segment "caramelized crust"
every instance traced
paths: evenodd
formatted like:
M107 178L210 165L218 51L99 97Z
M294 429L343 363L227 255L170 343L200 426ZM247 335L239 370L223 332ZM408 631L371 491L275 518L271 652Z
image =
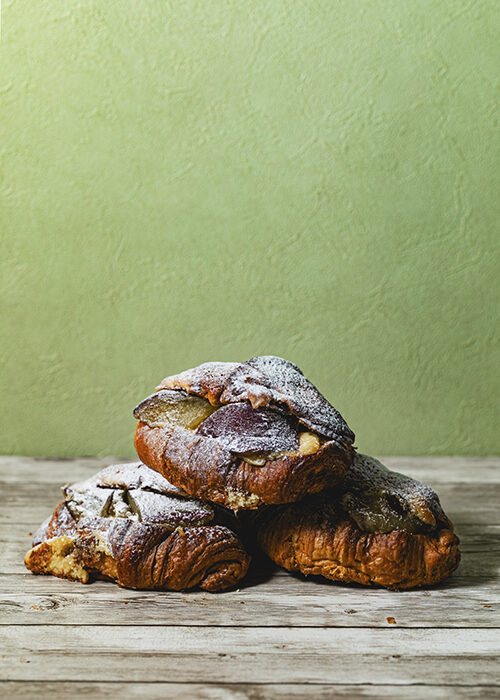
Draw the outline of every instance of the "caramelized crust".
M333 439L352 444L355 436L341 415L303 374L296 365L282 358L274 356L257 356L240 365L229 375L220 399L222 403L232 403L244 400L250 402L253 408L275 404L284 406L306 426L312 430Z
M140 403L133 413L139 420L136 430L134 442L140 460L191 495L209 500L234 510L255 509L263 505L293 502L337 484L342 480L352 461L354 436L340 414L304 376L297 366L278 357L261 356L242 363L210 362L165 379L157 388L157 392ZM201 397L228 416L233 414L240 420L247 420L248 425L235 425L228 421L225 435L223 421L216 410L206 419L212 433L202 423L193 429L168 418L168 406L176 392L181 396ZM266 413L285 416L294 435L296 449L283 449L284 430L275 429L274 438L269 420L269 434L250 437L250 421L246 410L228 411L228 403L238 407L247 406L261 415L263 425ZM241 445L275 440L276 447L255 456L242 449L237 453L235 434L239 436ZM165 416L162 423L161 412L162 400L165 406ZM262 428L254 420L253 429Z
M247 401L255 408L277 404L283 405L305 425L311 429L325 436L350 444L354 442L354 435L341 415L303 374L295 364L276 356L257 356L243 363L223 362L207 362L178 374L165 378L155 390L169 389L182 390L189 394L204 397L214 406Z
M255 518L257 539L261 547L272 560L290 571L297 571L307 575L320 575L335 581L383 586L390 589L399 590L435 584L448 576L457 568L460 558L458 547L459 541L453 532L453 526L439 508L439 519L435 528L428 532L409 532L402 529L395 529L388 532L363 532L342 506L342 487L337 490L329 490L298 503L264 509Z
M36 574L49 574L86 583L95 578L111 579L128 588L181 590L199 586L208 591L218 591L232 586L244 577L249 566L250 558L237 535L229 528L217 522L231 522L226 514L220 519L211 507L189 498L156 473L151 480L144 465L128 465L112 472L105 470L91 480L65 489L66 498L35 535L32 549L26 554L25 565ZM120 494L134 492L133 509L128 510L127 499L115 498L116 493ZM122 508L121 515L105 515L114 499ZM186 526L174 523L197 522L204 523L208 520L209 524Z
M163 427L153 428L139 421L135 434L134 443L138 456L143 462L192 495L236 510L255 509L262 505L292 502L336 484L344 477L351 460L351 453L347 448L333 441L326 442L314 453L285 456L265 462L262 466L251 464L222 447L216 439L210 438L178 428Z
M156 389L158 391L162 389L168 389L183 390L190 394L197 395L207 399L213 405L220 405L220 397L230 376L240 364L232 362L207 362L196 367L174 375L165 378Z

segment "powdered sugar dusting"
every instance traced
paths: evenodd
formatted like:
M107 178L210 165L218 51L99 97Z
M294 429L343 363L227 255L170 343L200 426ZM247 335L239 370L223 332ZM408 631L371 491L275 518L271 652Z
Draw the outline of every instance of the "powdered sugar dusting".
M163 389L183 389L191 393L207 398L215 405L218 401L219 395L223 390L230 375L239 365L239 363L229 362L207 362L200 365L164 379L157 388L157 391Z
M335 439L342 439L350 443L354 442L354 435L340 414L302 373L295 364L275 356L260 356L251 359L237 367L228 378L226 387L220 398L222 403L232 403L247 400L256 408L274 403L285 405L304 425L325 436Z
M356 453L353 463L341 486L343 506L363 530L382 532L399 529L411 532L425 531L436 528L438 522L446 523L447 519L442 510L437 494L428 486L414 479L390 470L377 460L371 457Z
M63 489L67 507L76 520L124 518L150 525L160 525L173 529L180 526L202 525L211 521L215 515L211 506L195 498L191 498L181 489L174 486L158 473L151 470L141 463L116 465L106 468L90 479Z
M164 477L140 462L126 464L112 465L102 470L94 477L96 485L113 488L118 487L130 489L143 489L157 492L157 493L189 498L189 497L183 490L172 484Z
M188 393L207 398L213 405L238 403L248 401L254 409L272 404L279 404L285 407L307 427L326 437L352 444L355 436L339 413L304 375L296 365L282 358L272 355L255 357L243 363L221 362L208 362L178 374L165 378L157 388L157 392L164 389L182 390Z
M197 499L191 498L177 498L141 489L132 489L128 493L135 505L140 517L140 521L146 524L159 524L173 528L184 526L206 525L213 519L214 513L211 506Z
M298 446L298 434L289 417L282 412L271 408L253 409L248 403L237 403L224 406L220 408L202 423L198 429L197 433L219 439L226 449L236 453L271 451L296 450Z

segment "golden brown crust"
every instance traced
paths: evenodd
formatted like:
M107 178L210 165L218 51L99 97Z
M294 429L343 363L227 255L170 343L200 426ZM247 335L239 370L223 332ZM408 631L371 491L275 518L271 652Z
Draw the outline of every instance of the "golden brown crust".
M327 487L335 485L344 477L352 457L349 449L333 441L326 442L314 454L286 456L268 461L262 467L250 464L219 445L217 440L175 427L151 428L139 420L135 434L134 443L139 457L142 461L193 496L206 499L235 510L257 508L262 505L285 503L299 500L307 494L317 493Z
M167 377L159 384L156 390L167 389L183 390L190 394L193 394L208 399L212 405L220 405L220 396L226 385L228 378L240 364L232 362L208 362L178 374Z
M392 589L404 589L430 585L437 583L452 573L460 562L459 541L453 531L452 524L442 511L436 493L423 484L385 469L380 463L365 456L356 455L355 465L369 464L370 468L365 475L362 470L353 468L353 474L337 489L327 490L302 502L263 509L254 519L258 543L273 561L291 571L298 571L306 575L320 575L335 581L354 582L365 585L377 585ZM382 531L363 531L343 508L347 488L361 500L355 512L358 517L366 494L367 506L371 510L363 520L381 527ZM396 494L401 498L396 508L407 507L407 515L400 518L401 527L384 532L384 519L391 523L391 514L387 512L388 502L385 498ZM417 499L418 513L425 519L416 530L415 516L411 509L413 498ZM434 529L426 522L428 513L433 513ZM404 530L407 525L412 531Z
M325 519L315 510L302 503L278 507L260 515L257 521L257 536L259 544L272 560L289 571L297 571L307 575L319 575L335 581L368 585L377 585L392 589L405 589L435 584L450 575L459 564L458 538L453 534L452 528L442 529L431 535L395 531L388 533L362 533L352 520L339 516L336 520Z
M85 583L95 578L113 579L121 586L133 588L182 590L198 586L208 591L218 591L233 586L246 574L250 559L237 535L226 526L218 523L218 513L210 524L173 527L172 518L202 520L207 516L196 501L179 495L180 506L170 504L176 498L170 485L165 486L147 477L144 466L127 465L111 475L114 487L103 486L110 478L109 468L91 480L65 489L67 499L58 506L53 515L36 533L32 549L26 554L25 565L34 573L49 574ZM118 493L117 504L126 504L119 494L126 492L134 493L141 512L123 511L120 516L103 516L105 495ZM137 488L137 479L133 475L134 469L140 473L144 486ZM165 499L165 507L157 502ZM229 520L225 516L220 522Z
M134 444L141 460L191 495L210 500L235 510L257 508L262 505L294 502L341 482L352 461L354 435L340 414L320 393L294 364L276 356L260 356L243 363L209 362L163 380L157 388L157 392L140 403L133 413L139 420L135 434ZM295 446L279 446L259 452L267 462L258 464L247 449L239 449L229 441L220 413L235 415L232 432L243 435L249 427L247 411L228 411L229 403L236 407L251 406L251 412L286 417L288 430L294 434ZM218 409L191 431L169 419L167 411L163 417L156 412L152 418L151 409L158 410L163 401L167 404L175 393L205 398ZM300 431L312 430L318 447L307 452L296 448ZM280 429L275 420L274 440L278 443L276 436L284 437L284 429ZM205 425L216 423L216 432L206 432ZM249 429L243 442L249 444Z
M166 377L155 390L166 389L182 390L189 394L207 398L213 406L246 401L256 408L274 405L282 405L304 425L314 431L348 445L353 445L355 436L341 415L303 374L295 364L276 356L259 356L242 363L226 362L208 362L175 375Z
M348 444L353 444L355 436L341 415L306 377L296 365L282 358L275 356L257 356L241 364L228 376L224 390L219 398L222 404L244 401L249 401L253 408L275 404L283 406L304 425L323 436Z

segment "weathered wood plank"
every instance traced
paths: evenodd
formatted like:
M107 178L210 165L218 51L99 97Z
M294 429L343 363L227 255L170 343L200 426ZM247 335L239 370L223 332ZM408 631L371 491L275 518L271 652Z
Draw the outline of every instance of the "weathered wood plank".
M340 697L346 700L356 700L360 698L369 698L373 700L399 699L426 700L447 700L452 697L461 700L488 700L498 697L499 691L497 686L485 686L467 687L455 685L441 686L395 685L366 685L356 684L350 685L316 684L312 687L307 684L238 684L234 683L220 684L165 683L105 682L43 682L7 681L0 684L0 694L20 700L31 700L35 697L56 700L79 695L114 699L120 697L144 700L162 700L170 698L189 698L193 700L267 700L313 697L317 700L329 700L333 697Z
M277 682L342 683L372 683L395 684L401 683L474 685L479 684L500 685L498 630L482 629L453 630L419 629L365 629L361 635L359 629L345 628L329 629L307 628L162 627L140 626L129 627L75 626L12 626L2 627L3 649L0 658L0 676L6 680L77 680L138 681L152 680L185 682L252 683L257 677L261 683Z
M475 483L479 481L483 483L499 483L500 477L500 456L480 457L447 456L441 457L404 457L381 457L380 460L389 468L406 474L414 478L437 485L442 483L446 484L451 480L456 483Z
M19 522L16 515L0 540L3 573L19 574L19 578L3 585L4 596L0 605L1 619L10 624L39 622L52 623L72 623L77 619L86 625L99 622L111 606L121 603L113 613L115 623L145 622L156 624L178 622L179 606L183 608L183 624L190 625L248 624L252 625L385 626L387 617L394 617L400 626L493 626L498 624L498 588L496 584L500 563L500 526L462 525L459 530L462 541L463 560L458 572L449 580L436 589L396 594L380 590L370 590L329 584L318 579L305 581L269 566L262 571L257 571L244 583L245 601L229 592L220 597L192 593L188 594L122 591L111 584L98 582L87 587L46 577L34 577L24 572L23 556L30 543L28 526ZM33 484L23 481L19 484L7 483L3 492L12 495L11 502L21 497L23 502L8 503L8 511L31 510L33 504L59 499L59 487L51 483ZM457 497L463 500L463 490L457 489ZM43 518L53 507L44 508ZM443 484L443 491L451 487ZM96 466L92 459L91 470ZM481 486L486 493L489 487Z
M39 484L52 484L59 486L66 483L84 479L90 477L101 469L111 464L116 464L135 461L134 460L111 457L99 458L92 457L70 458L55 458L12 456L0 456L0 478L3 482L18 483L22 481L29 481Z
M46 696L57 698L66 693L93 692L104 696L224 698L302 697L312 693L307 683L314 683L314 697L430 697L498 697L499 610L500 520L498 516L500 462L499 458L387 458L387 465L427 482L436 489L462 540L463 563L456 575L435 589L400 593L330 584L319 579L306 580L260 562L241 589L220 594L129 591L101 581L88 586L24 573L23 556L30 543L29 535L53 509L60 497L60 484L85 478L117 459L56 460L0 457L0 483L4 506L0 514L0 555L1 559L0 594L1 677L15 682L0 684L0 691L19 697Z
M249 580L245 588L216 595L199 592L150 592L122 589L106 582L96 582L88 586L52 578L27 575L23 577L11 576L0 577L0 624L42 624L121 625L144 624L155 626L169 624L192 626L229 626L362 627L388 627L388 618L393 618L398 627L460 628L469 627L500 627L500 592L496 581L475 582L452 580L435 589L397 593L378 589L364 589L303 580L292 576L276 576L255 585Z
M26 572L22 561L27 538L20 527L14 527L10 538L0 543L3 561L3 571L14 573L0 577L0 621L11 624L39 622L96 624L105 622L106 613L113 607L113 624L128 624L138 622L161 624L178 623L179 607L182 607L182 625L209 625L244 624L252 625L385 626L387 617L394 617L400 626L499 626L500 590L498 575L500 563L500 526L467 527L463 535L463 559L458 571L448 580L433 589L396 593L383 590L333 584L318 578L306 579L300 576L293 576L269 563L257 562L246 581L242 582L239 592L231 591L214 596L198 592L185 593L128 591L106 582L96 582L88 586L49 577L34 576Z

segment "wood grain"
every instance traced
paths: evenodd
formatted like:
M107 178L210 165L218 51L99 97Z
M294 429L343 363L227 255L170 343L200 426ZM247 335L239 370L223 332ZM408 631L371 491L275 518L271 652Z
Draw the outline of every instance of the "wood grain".
M123 624L146 623L151 625L174 624L192 625L311 626L335 627L340 626L387 626L387 617L394 617L400 627L465 627L469 625L491 627L500 626L500 593L498 582L500 559L500 526L490 526L485 533L480 526L464 530L463 563L455 574L440 586L428 589L395 593L380 589L363 589L359 587L335 584L319 578L307 579L301 576L292 576L269 563L258 562L238 590L214 596L203 592L178 593L145 592L120 589L110 583L98 581L86 586L49 577L35 576L26 572L22 562L26 537L14 544L8 540L3 545L9 568L17 573L0 576L0 619L6 623L69 624L78 619L81 624ZM106 617L111 605L114 609L112 618Z
M157 700L187 698L191 700L280 700L310 698L317 700L329 700L333 697L338 697L348 700L357 700L361 698L370 698L374 700L392 700L399 698L418 700L446 700L450 698L458 700L490 700L499 696L498 686L479 685L474 687L453 685L420 685L328 684L301 684L213 683L204 683L152 682L144 683L128 681L124 682L67 681L57 682L26 682L6 681L0 684L0 693L21 700L29 700L48 697L52 700L58 700L78 695L115 699L119 697L144 700Z
M499 696L500 576L499 460L495 458L391 458L385 462L435 487L461 538L462 565L450 579L434 589L396 593L379 589L366 589L289 575L262 558L255 563L248 579L238 589L221 594L131 591L100 581L87 586L27 573L22 561L33 531L53 509L60 496L60 484L86 478L115 459L58 460L0 457L0 484L4 504L0 514L0 637L0 693L17 697L62 697L84 692L100 696L224 698L345 697L486 698Z
M473 590L453 592L448 589L426 596L424 592L391 597L383 595L383 591L373 590L362 596L358 591L339 587L322 592L307 594L300 590L310 583L302 581L273 587L269 592L263 589L272 587L268 582L259 585L260 591L229 592L213 600L198 592L190 594L168 593L152 593L148 596L140 592L118 589L99 582L90 589L44 580L37 582L36 591L28 584L25 592L23 581L15 580L11 585L3 585L0 615L3 624L42 624L47 625L74 624L75 620L84 625L131 625L140 623L155 626L176 623L183 626L224 626L235 625L253 627L292 625L296 627L317 626L328 628L343 627L388 627L387 618L394 618L396 626L403 628L500 627L498 587L491 586Z
M138 681L152 679L164 681L174 678L180 682L220 682L221 678L241 683L251 683L257 678L262 682L348 683L355 678L358 683L401 683L475 685L479 683L500 684L498 657L498 631L494 629L422 629L364 629L342 628L338 629L270 627L263 628L225 627L133 626L122 627L80 626L9 625L2 629L3 647L0 663L0 674L7 680L87 680L91 668L93 680L120 681L126 676Z

